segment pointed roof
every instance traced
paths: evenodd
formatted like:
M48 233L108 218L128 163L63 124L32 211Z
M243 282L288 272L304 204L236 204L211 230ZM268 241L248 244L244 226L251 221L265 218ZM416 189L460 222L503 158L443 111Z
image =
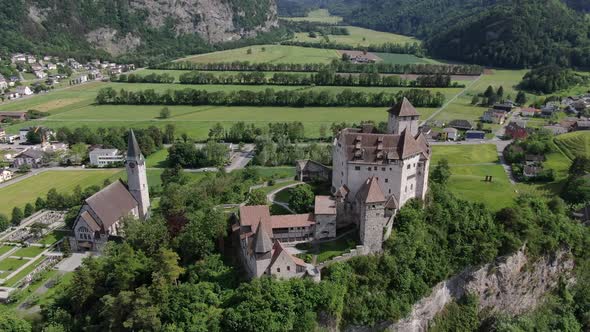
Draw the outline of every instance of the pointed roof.
M273 247L274 251L269 268L271 268L277 260L279 257L284 256L289 260L293 262L297 265L305 267L307 264L301 259L290 254L284 247L280 241L276 241Z
M416 140L411 134L407 127L401 134L402 143L401 141L401 152L399 153L402 159L408 158L410 156L423 152L419 144Z
M398 209L399 207L399 203L395 196L393 195L391 195L387 201L385 205L385 208L388 209Z
M256 235L254 245L254 252L257 253L261 254L266 253L271 251L273 246L270 238L268 234L265 230L264 227L260 227L262 223L262 219L258 225L256 232Z
M380 186L378 182L378 178L373 176L373 177L367 179L357 194L357 199L364 203L381 203L387 201Z
M131 129L128 136L128 146L127 157L131 158L135 158L139 159L143 157L135 136L133 130Z
M86 203L92 210L99 219L97 222L101 223L103 229L107 229L123 217L130 214L133 210L138 207L138 203L128 190L126 186L120 180L114 182L85 200Z
M338 189L335 194L335 197L339 197L346 198L346 197L350 191L346 184L344 184L339 188Z
M390 109L387 111L391 114L402 117L409 116L418 116L420 115L414 107L406 97L405 96L402 100Z

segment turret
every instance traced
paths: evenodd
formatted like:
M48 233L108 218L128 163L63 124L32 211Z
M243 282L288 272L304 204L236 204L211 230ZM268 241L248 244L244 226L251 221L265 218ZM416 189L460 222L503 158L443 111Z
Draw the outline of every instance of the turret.
M128 177L128 187L129 191L137 201L139 206L139 217L143 220L147 219L149 216L150 203L149 192L146 170L145 160L142 154L132 129L130 131L128 138L128 148L126 160L126 169Z
M403 100L388 110L389 115L388 122L388 133L393 134L400 135L405 129L409 129L409 131L413 137L416 137L418 133L418 126L419 114L407 98L404 97Z

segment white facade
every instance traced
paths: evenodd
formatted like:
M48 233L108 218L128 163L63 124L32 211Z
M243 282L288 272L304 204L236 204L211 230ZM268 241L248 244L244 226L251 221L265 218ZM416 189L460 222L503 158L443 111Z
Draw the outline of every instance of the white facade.
M16 88L16 92L19 94L25 96L34 94L33 93L33 91L27 86L20 86Z
M118 149L95 149L89 153L90 165L98 167L106 167L116 163L124 162L124 157L120 154Z
M14 173L8 170L4 169L5 170L0 170L0 182L4 182L9 180L12 179Z

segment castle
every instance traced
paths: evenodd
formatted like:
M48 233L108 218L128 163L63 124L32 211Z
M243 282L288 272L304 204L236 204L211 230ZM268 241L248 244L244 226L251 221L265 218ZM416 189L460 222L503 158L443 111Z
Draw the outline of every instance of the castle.
M315 196L314 213L301 215L271 216L268 206L240 207L240 221L232 227L238 239L241 259L250 276L275 275L285 278L298 277L307 275L317 279L320 273L315 267L290 254L288 244L333 238L337 236L337 230L352 224L357 227L364 254L381 252L383 243L390 235L395 215L406 202L413 198L424 199L428 189L428 175L430 163L431 149L424 135L419 132L419 114L406 98L389 110L387 133L378 133L373 126L364 125L360 128L349 128L341 130L333 141L333 164L331 169L313 161L301 161L297 163L298 180L304 181L316 178L331 179L331 196Z
M119 236L124 217L131 217L143 220L149 219L150 202L145 160L141 152L133 131L131 130L128 137L128 148L125 165L128 178L127 185L119 180L109 185L90 197L86 199L74 223L74 236L70 238L70 245L74 251L84 250L95 251L100 251L111 236Z

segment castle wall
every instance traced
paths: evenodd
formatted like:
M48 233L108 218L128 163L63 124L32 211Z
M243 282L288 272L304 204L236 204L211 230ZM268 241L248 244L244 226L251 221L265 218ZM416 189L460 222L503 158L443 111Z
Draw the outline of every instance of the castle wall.
M385 229L388 219L385 217L383 204L361 204L360 209L360 230L359 228L360 239L364 246L369 248L369 252L380 252L382 249L382 244L386 230Z
M401 163L395 162L395 163L380 165L364 163L349 163L347 166L348 171L347 172L348 176L345 183L350 190L349 197L353 199L364 184L367 179L374 176L378 178L378 182L386 197L393 194L398 195L402 177L402 172Z
M399 117L389 114L388 125L388 132L392 134L400 135L405 129L409 130L413 137L416 137L419 131L418 118L417 116L413 117Z
M429 172L428 172L430 164L430 160L427 160L421 163L422 166L418 168L417 180L417 186L416 197L418 197L422 199L425 199L428 188Z
M417 180L419 165L419 155L403 160L401 179L399 189L399 195L397 196L399 200L400 208L410 199L417 197L416 193L417 191Z
M276 259L271 268L270 273L278 278L284 279L288 279L296 277L303 277L306 271L305 267L299 267L299 269L292 259L290 259L286 253L281 253Z
M321 239L328 238L332 238L336 237L336 214L328 215L323 215L315 214L315 232L314 236L316 240Z

